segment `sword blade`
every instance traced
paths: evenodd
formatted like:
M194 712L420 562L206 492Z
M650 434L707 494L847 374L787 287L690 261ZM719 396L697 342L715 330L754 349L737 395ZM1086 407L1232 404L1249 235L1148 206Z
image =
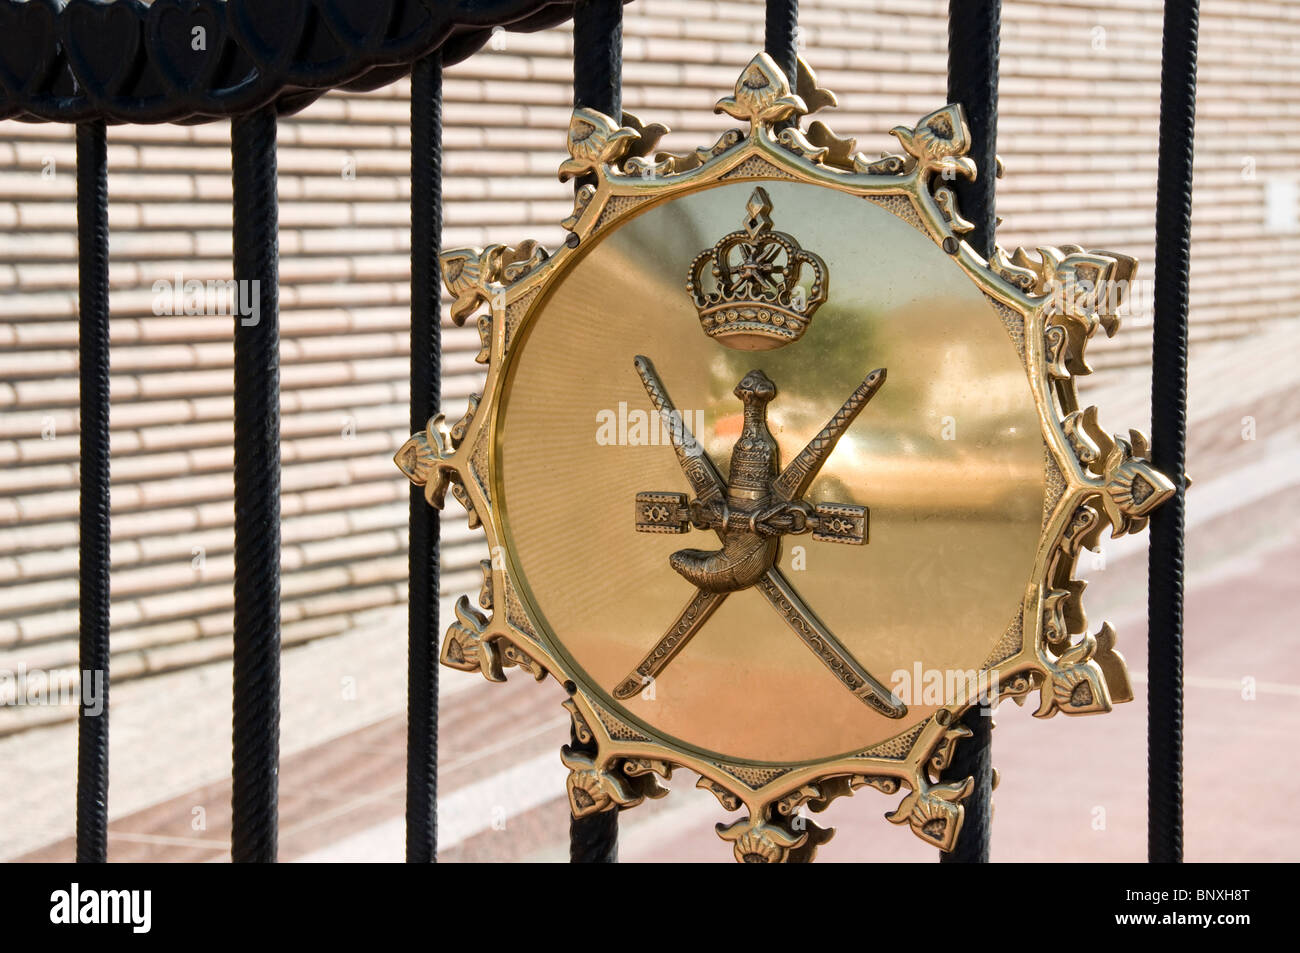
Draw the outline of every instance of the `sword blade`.
M838 679L857 697L869 706L890 718L902 718L907 712L907 706L884 685L864 669L807 606L779 570L772 568L755 585L781 615L790 627Z
M699 588L666 633L630 675L620 683L613 693L616 699L625 700L635 696L669 664L699 630L728 596L728 592L709 592Z
M635 367L653 405L662 417L666 417L667 427L680 466L700 502L708 503L725 499L726 486L715 466L686 424L685 419L672 402L650 359L639 354L634 361Z
M879 368L870 373L820 432L782 471L773 484L773 495L784 501L801 499L829 457L838 441L861 411L885 382L887 369Z

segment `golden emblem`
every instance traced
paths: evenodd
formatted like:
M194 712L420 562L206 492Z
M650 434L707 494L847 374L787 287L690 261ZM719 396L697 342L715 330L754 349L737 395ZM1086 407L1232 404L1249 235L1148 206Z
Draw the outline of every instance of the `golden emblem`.
M489 539L477 609L463 596L441 647L442 663L500 682L513 667L561 683L580 747L563 751L574 815L627 808L667 792L661 781L684 768L740 818L718 828L740 861L806 861L832 835L805 816L864 786L904 798L887 817L943 850L957 842L970 783L938 781L965 732L958 719L970 706L1039 693L1038 716L1103 712L1132 696L1112 627L1089 631L1074 563L1107 526L1115 536L1140 530L1173 486L1149 464L1142 434L1111 435L1076 397L1088 342L1099 328L1111 336L1136 263L1125 255L1070 246L996 252L987 262L961 240L969 230L945 181L974 174L968 126L954 104L893 132L904 152L872 158L807 115L836 102L802 62L794 88L769 57L759 53L716 109L747 124L685 155L654 150L665 127L575 110L562 177L594 175L577 193L566 244L551 254L533 242L448 251L441 260L456 323L476 318L488 380L454 427L439 416L397 452L398 467L441 509L448 488ZM684 549L670 537L702 532L718 544Z
M734 391L744 406L743 428L733 449L726 482L685 426L676 430L672 440L683 472L698 497L688 503L686 494L640 493L635 500L638 532L687 532L689 526L717 531L724 547L716 551L682 550L672 554L669 566L698 589L669 630L627 679L614 690L614 697L627 700L643 690L685 646L730 593L756 586L797 634L850 692L888 717L901 718L908 710L883 683L865 671L804 603L776 565L782 535L812 532L815 539L854 544L866 542L867 508L850 504L810 504L802 497L848 426L885 381L885 369L872 371L829 422L783 471L779 469L779 450L767 426L767 405L776 395L776 387L760 369L749 372ZM635 366L657 412L675 420L678 414L649 360L638 355Z

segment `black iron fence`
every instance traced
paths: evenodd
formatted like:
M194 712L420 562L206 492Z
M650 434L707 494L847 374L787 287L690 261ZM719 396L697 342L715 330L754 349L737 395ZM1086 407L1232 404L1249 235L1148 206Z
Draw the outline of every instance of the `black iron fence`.
M531 31L574 20L574 104L619 116L623 0L158 0L148 6L136 0L0 0L0 118L76 124L80 315L80 669L104 675L103 711L83 707L79 721L77 859L88 862L107 860L110 473L107 131L111 123L193 123L231 118L234 278L255 293L258 321L236 314L234 325L234 491L235 525L232 860L276 860L280 642L279 369L276 138L278 118L301 109L330 89L371 90L411 75L411 431L419 431L439 408L440 375L441 89L443 67L473 54L497 28ZM1152 406L1154 464L1174 482L1178 492L1151 520L1149 622L1149 856L1152 861L1181 860L1182 570L1189 235L1198 2L1166 0L1161 100ZM410 503L407 860L428 863L436 858L439 537L437 515L414 486ZM1000 0L950 0L949 100L964 104L976 147L977 179L953 184L976 229L968 239L983 256L993 251ZM973 713L970 737L946 774L976 779L960 844L945 861L987 861L991 789L990 720ZM571 822L571 859L582 863L616 860L617 811ZM792 76L797 50L797 0L766 0L765 49Z

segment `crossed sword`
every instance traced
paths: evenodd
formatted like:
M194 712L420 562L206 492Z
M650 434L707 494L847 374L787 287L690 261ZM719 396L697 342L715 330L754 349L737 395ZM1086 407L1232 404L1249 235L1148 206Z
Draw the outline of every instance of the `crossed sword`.
M755 585L802 641L855 697L887 717L902 718L908 707L866 670L810 609L777 567L772 565ZM649 359L638 355L634 366L660 418L673 421L667 429L680 466L702 508L725 508L727 486L710 457L688 429ZM771 493L782 503L799 502L831 454L836 442L883 383L883 372L872 372L814 439L774 479ZM699 588L668 630L635 670L614 689L615 698L628 699L642 691L682 650L725 600L731 591L711 591ZM725 525L712 526L725 545Z

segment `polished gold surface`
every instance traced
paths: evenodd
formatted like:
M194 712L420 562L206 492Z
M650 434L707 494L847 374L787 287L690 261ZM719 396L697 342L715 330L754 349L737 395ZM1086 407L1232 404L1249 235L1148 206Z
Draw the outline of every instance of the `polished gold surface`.
M670 445L601 441L601 420L657 420L632 363L637 354L649 355L688 419L705 423L697 435L713 460L726 461L741 427L741 405L730 391L747 371L761 368L780 389L767 412L784 461L793 459L873 367L889 367L889 381L831 455L809 497L871 507L871 543L862 547L832 547L794 536L783 545L780 568L855 657L886 682L899 669L978 670L1017 615L1037 549L1043 510L1044 453L1037 410L1015 347L987 300L945 253L916 229L861 198L814 185L771 181L766 187L776 211L799 209L798 227L782 222L804 247L819 249L831 275L830 294L801 341L779 350L750 353L731 350L705 336L681 280L698 248L710 244L719 222L737 222L753 189L747 182L720 186L650 210L595 243L554 285L515 353L497 431L504 538L547 633L558 633L588 687L614 706L610 695L691 596L693 587L667 567L681 539L636 534L631 501L642 489L688 490ZM918 705L902 723L866 709L796 640L758 591L734 594L649 691L624 704L629 714L688 745L735 759L775 762L812 760L860 750L930 716L935 706Z
M394 462L438 509L449 491L488 539L477 609L463 596L441 645L442 664L501 682L513 668L564 685L576 744L562 753L574 816L630 807L668 792L662 781L685 767L739 819L717 827L738 860L807 862L832 834L804 816L865 787L903 798L885 817L945 851L959 838L972 778L939 781L968 732L959 718L972 704L1039 695L1037 717L1105 712L1133 695L1113 627L1090 632L1074 564L1108 527L1114 536L1139 531L1174 488L1151 464L1143 435L1108 433L1095 407L1079 407L1076 380L1091 371L1084 351L1098 330L1113 335L1136 261L1121 254L1069 246L974 253L949 180L976 174L961 106L948 105L892 132L905 152L871 157L809 115L836 102L801 59L794 84L761 52L715 108L747 124L686 155L653 151L664 126L576 109L561 177L589 175L563 225L570 239L552 254L534 242L447 251L440 258L456 324L475 319L488 381L454 426L438 415L399 449ZM684 550L675 535L714 532L722 551Z

